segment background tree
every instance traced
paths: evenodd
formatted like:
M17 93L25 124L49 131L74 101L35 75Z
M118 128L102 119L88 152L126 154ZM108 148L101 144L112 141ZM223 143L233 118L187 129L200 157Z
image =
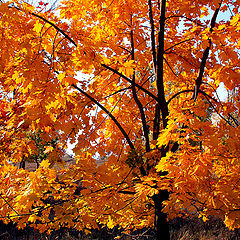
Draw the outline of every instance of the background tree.
M17 221L19 227L24 227L28 223L42 231L50 231L64 226L87 230L104 225L109 227L120 226L127 231L148 226L155 226L156 239L169 239L167 218L197 214L205 220L210 215L215 215L223 219L230 229L239 227L239 143L238 124L229 120L229 113L235 112L234 119L238 118L238 92L235 103L221 103L216 97L216 90L221 82L230 90L239 86L239 2L231 0L205 1L133 1L129 0L101 1L68 1L61 2L58 11L41 11L24 2L14 1L1 4L1 58L0 62L1 82L1 186L1 219ZM34 152L35 144L25 135L27 130L37 133L40 128L43 132L40 138L46 141L57 138L59 147L67 147L67 142L76 143L74 151L77 162L71 167L57 171L51 168L49 160L42 161L40 168L33 173L13 166L8 162L20 162ZM103 165L97 166L96 161L97 156L109 158ZM209 108L214 110L218 117L215 121L208 117ZM80 195L76 194L80 179L81 185ZM14 90L14 99L10 96Z

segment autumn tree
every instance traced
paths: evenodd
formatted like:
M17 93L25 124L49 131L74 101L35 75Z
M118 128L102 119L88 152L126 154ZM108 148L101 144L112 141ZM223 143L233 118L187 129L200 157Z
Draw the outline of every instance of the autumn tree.
M239 53L240 25L239 0L170 0L142 1L122 0L86 1L67 0L61 2L57 10L42 11L22 1L9 1L0 5L1 37L0 73L1 85L1 139L0 144L1 166L0 219L6 222L13 220L21 228L30 225L43 232L58 229L62 226L86 231L105 225L110 228L117 226L127 231L154 225L157 239L169 239L168 218L196 215L206 220L211 215L221 218L230 229L238 228L240 224L240 197L239 192L240 160L239 112L239 90L233 95L234 101L221 102L215 94L221 82L227 90L238 89L240 84ZM36 153L36 143L28 136L27 132L37 133L41 129L41 138L47 142L58 138L56 149L67 148L67 142L75 144L74 152L77 163L58 171L51 167L51 159L43 160L35 172L16 168L10 163L19 162ZM95 160L99 157L107 157L107 161L99 166ZM58 154L53 148L46 148L47 153L53 153L57 162ZM209 108L213 112L210 117Z

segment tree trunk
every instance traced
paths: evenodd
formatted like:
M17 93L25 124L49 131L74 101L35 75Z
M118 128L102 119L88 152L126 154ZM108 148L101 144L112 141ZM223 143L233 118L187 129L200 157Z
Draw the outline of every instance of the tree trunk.
M162 212L163 206L163 202L164 200L168 200L169 196L169 192L166 190L161 190L159 193L153 196L153 200L155 205L155 224L154 222L155 238L157 240L170 240L169 224L167 220L167 214Z

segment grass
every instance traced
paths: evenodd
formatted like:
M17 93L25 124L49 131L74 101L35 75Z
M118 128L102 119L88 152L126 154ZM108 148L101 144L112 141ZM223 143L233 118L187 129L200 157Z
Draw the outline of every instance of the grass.
M209 221L205 222L198 218L192 218L190 219L177 219L173 221L172 220L171 229L171 240L240 240L240 229L235 230L233 231L229 231L229 230L220 219L212 218Z
M118 235L120 240L154 240L154 234L151 229L147 230L146 229L138 231L128 235L120 232L116 229L109 230L103 229L99 231L93 230L90 235L86 235L83 233L72 230L66 229L62 229L59 231L54 232L51 236L44 234L40 234L32 229L26 229L19 231L11 224L8 226L4 226L0 223L0 239L3 240L67 240L115 240ZM233 231L229 231L225 226L221 220L215 218L211 218L208 222L204 222L200 219L196 218L180 219L171 220L170 225L171 240L240 240L240 229Z

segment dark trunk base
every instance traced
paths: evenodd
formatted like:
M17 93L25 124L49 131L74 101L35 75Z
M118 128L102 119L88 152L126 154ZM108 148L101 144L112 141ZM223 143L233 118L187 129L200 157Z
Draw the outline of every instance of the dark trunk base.
M167 190L161 190L158 194L153 196L153 200L155 205L155 221L154 225L155 233L155 239L158 240L170 240L169 224L167 220L167 214L162 212L163 206L162 202L169 199L169 194Z

